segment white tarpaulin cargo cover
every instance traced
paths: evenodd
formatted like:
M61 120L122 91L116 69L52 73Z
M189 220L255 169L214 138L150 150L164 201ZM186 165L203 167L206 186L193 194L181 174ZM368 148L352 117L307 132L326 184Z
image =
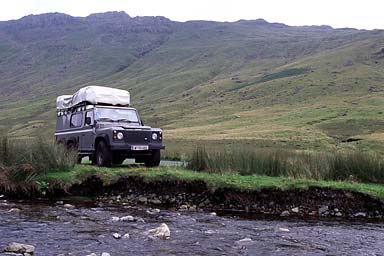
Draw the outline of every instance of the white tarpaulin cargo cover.
M123 105L125 106L130 105L130 95L128 91L124 90L106 87L98 86L89 86L80 89L73 95L62 95L57 98L57 109L61 109L71 107L76 105L82 102L88 102L92 104L102 104L119 105Z
M72 98L72 95L60 95L62 96L58 96L56 102L57 109L65 109L70 107Z

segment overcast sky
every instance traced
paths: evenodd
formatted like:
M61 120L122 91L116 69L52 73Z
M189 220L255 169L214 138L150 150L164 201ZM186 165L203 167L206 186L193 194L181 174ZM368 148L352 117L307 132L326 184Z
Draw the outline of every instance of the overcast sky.
M1 0L0 20L17 19L29 14L37 14L49 12L60 12L69 14L73 16L86 16L92 13L110 11L124 11L131 16L164 16L176 21L197 20L234 21L241 19L252 19L263 18L270 22L279 22L291 25L330 25L335 28L348 27L363 29L384 29L384 0L366 0L362 1L348 0L253 0L158 0Z

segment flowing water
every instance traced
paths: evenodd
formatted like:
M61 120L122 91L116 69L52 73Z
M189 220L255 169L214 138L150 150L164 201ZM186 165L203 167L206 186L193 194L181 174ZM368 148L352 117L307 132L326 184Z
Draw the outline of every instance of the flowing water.
M345 222L330 221L270 220L229 216L215 216L205 213L178 212L171 210L162 210L158 213L152 214L147 212L149 208L133 208L128 206L112 207L98 207L91 202L73 202L75 209L68 209L61 205L57 205L53 202L10 202L3 200L0 204L0 249L10 242L17 242L29 244L36 246L35 255L87 255L93 252L100 256L102 252L107 252L113 255L221 255L384 255L384 225L379 223ZM171 238L166 240L150 237L146 234L147 230L158 227L162 223L166 223L171 231ZM110 219L114 216L120 217L130 215L143 218L144 222L114 222ZM116 232L122 235L128 233L130 239L116 239L111 235ZM22 211L10 210L16 207Z

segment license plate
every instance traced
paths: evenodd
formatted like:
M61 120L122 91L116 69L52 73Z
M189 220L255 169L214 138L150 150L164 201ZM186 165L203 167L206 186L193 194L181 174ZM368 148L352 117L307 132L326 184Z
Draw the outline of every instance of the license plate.
M150 148L146 145L144 146L131 146L131 150L136 151L148 150Z

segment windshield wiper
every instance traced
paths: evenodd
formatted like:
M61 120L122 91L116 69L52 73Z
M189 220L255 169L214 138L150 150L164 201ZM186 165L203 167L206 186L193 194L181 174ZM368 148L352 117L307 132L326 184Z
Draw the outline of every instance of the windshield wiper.
M120 122L134 123L138 123L136 121L132 121L128 119L119 119L115 121Z
M105 121L114 122L114 120L110 118L104 117L100 118L99 118L95 121Z

